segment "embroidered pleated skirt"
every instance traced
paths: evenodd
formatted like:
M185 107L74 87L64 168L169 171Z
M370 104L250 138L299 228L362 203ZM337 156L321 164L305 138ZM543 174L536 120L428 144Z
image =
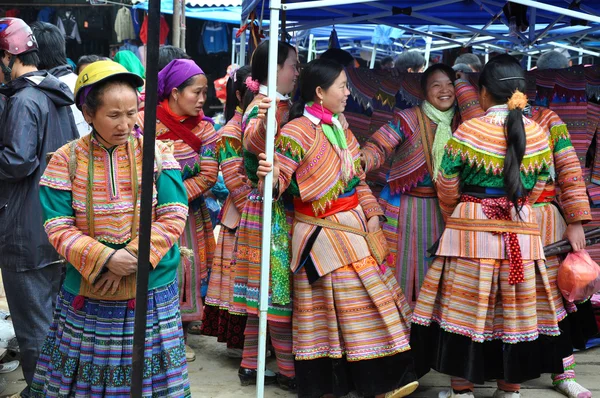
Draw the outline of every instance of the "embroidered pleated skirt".
M183 249L178 274L181 315L183 322L202 321L203 304L202 299L207 293L210 268L216 246L209 212L202 197L190 203L190 211L187 223L179 243L180 247L188 250Z
M247 314L258 315L260 291L261 256L262 234L262 211L263 201L259 192L256 188L249 194L249 198L245 206L237 233L238 234L237 247L234 260L236 269L233 296L233 301L229 314L243 315ZM270 281L273 281L272 275L275 268L274 261L279 261L280 268L285 268L289 279L289 228L286 232L286 214L277 222L274 218L272 228L271 273ZM291 322L292 308L291 300L288 304L278 304L273 301L272 284L269 291L268 320L276 322ZM274 215L283 212L283 200L273 202ZM279 238L287 242L279 247L273 247L273 242ZM288 289L290 289L289 282L288 278Z
M132 356L134 325L134 310L128 301L105 301L86 298L83 303L74 305L75 295L61 289L54 314L54 320L43 345L31 387L31 397L129 397L131 389ZM191 397L186 361L181 319L179 310L177 282L173 282L168 285L149 291L144 362L143 397Z
M558 338L560 334L557 315L563 312L561 302L557 302L543 258L543 249L532 208L527 205L523 207L523 219L532 231L517 234L523 261L524 282L513 284L509 282L510 265L502 235L486 231L495 221L486 218L479 203L463 203L457 206L440 241L438 255L431 265L424 282L413 315L411 345L415 353L418 375L422 376L432 368L440 372L466 379L474 383L481 383L491 379L503 379L509 382L516 383L539 377L541 373L562 373L562 353ZM481 220L487 225L480 230L473 225Z
M437 197L435 192L432 188L424 187L416 187L411 192L393 194L389 185L384 188L379 199L387 219L383 227L393 259L394 273L410 305L414 307L421 286L433 257L429 256L427 252L436 242L443 232L444 224Z
M235 278L235 265L233 261L237 238L236 231L221 225L216 247L208 290L205 303L202 327L202 334L217 337L218 342L226 342L228 348L243 348L246 319L245 315L230 314L233 297L233 289Z
M387 393L416 380L412 352L409 343L411 310L393 273L393 269L384 265L378 265L362 237L326 227L316 227L298 220L294 226L292 251L294 268L298 264L294 277L293 350L300 397L315 398L328 394L339 396L355 391L364 396L369 396ZM368 224L361 205L350 211L341 211L325 218L329 222L354 227Z

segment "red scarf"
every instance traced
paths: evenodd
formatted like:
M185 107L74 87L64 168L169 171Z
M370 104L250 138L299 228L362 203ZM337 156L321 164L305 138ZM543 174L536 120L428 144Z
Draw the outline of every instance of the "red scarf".
M157 119L161 122L170 130L166 133L157 138L161 140L182 140L188 145L197 153L199 153L203 142L193 133L193 129L197 127L203 119L204 115L202 111L196 116L180 116L173 113L168 104L168 99L166 99L161 102L157 108Z

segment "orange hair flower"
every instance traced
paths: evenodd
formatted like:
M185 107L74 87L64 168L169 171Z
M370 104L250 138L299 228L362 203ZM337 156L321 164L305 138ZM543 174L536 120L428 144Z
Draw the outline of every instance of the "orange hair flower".
M520 109L524 109L527 105L528 101L528 97L517 89L513 94L509 100L508 102L508 106L509 110Z

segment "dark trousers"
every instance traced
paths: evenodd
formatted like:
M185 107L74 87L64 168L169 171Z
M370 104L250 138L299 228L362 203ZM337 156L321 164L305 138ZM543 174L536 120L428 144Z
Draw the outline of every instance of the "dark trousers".
M22 272L15 272L2 269L2 277L11 316L19 346L21 357L21 364L27 387L20 395L25 398L29 397L29 387L32 381L40 351L52 322L55 304L62 280L64 265L57 263L39 269Z

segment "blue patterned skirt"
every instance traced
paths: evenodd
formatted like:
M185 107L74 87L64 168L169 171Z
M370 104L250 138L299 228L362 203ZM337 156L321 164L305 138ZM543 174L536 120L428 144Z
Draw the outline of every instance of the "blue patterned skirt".
M81 296L76 296L62 289L57 300L53 323L41 351L31 388L32 397L129 397L131 385L132 353L134 326L134 311L130 301L109 301L85 299L81 305ZM143 391L143 397L191 397L180 313L177 281L166 286L149 291L148 300Z

